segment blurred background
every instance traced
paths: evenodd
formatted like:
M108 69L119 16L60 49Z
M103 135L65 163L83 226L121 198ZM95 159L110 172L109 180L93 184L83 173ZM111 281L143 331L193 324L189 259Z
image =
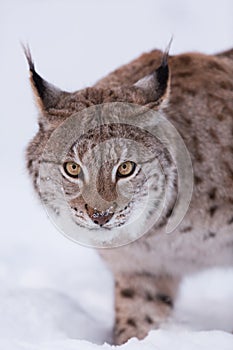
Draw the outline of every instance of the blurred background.
M37 130L37 111L33 101L28 78L28 69L20 42L29 44L38 71L45 79L63 89L70 91L79 89L92 84L107 73L144 52L155 48L164 49L173 35L172 54L188 51L201 51L205 53L214 53L232 47L233 27L232 15L233 5L232 0L156 0L120 0L116 1L102 0L65 0L0 0L0 38L1 114L0 143L1 161L0 184L1 189L0 208L1 221L0 232L0 337L10 336L14 330L22 339L29 324L31 337L35 340L42 334L44 338L65 335L84 338L100 342L107 337L112 326L113 314L113 283L111 275L93 250L85 248L71 242L60 234L48 219L32 189L25 166L24 152L27 144ZM66 320L74 319L74 309L78 314L82 308L84 316L81 328L67 326ZM95 336L89 320L97 320L103 331ZM34 316L28 316L25 311L33 306ZM22 326L17 323L20 318Z

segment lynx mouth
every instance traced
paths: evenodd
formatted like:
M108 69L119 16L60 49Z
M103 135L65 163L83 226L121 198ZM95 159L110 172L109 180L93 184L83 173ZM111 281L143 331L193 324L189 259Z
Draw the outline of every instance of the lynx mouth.
M100 227L106 227L106 223L107 225L111 220L114 215L114 213L112 210L113 208L111 207L104 211L100 210L96 209L98 208L93 208L87 204L85 204L85 209L88 216L91 219L94 224Z
M101 226L93 222L93 224L77 222L74 217L74 221L77 226L84 228L93 232L94 231L98 232L99 231L105 230L106 231L110 231L117 228L124 226L126 223L126 221L116 224L111 223L107 223Z

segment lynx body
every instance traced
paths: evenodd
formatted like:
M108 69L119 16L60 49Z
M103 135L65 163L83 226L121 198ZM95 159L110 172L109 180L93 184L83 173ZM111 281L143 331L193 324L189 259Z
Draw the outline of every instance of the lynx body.
M233 50L214 55L190 53L167 57L157 50L144 54L137 59L113 72L92 87L73 93L64 92L54 87L41 78L36 71L29 52L26 49L31 75L31 82L40 110L38 133L30 143L27 150L27 163L36 191L40 194L38 183L39 169L42 153L49 138L59 125L73 114L93 105L115 102L126 102L153 108L158 115L162 113L175 127L182 137L191 157L193 169L194 187L190 206L180 225L169 235L165 233L165 228L173 207L177 186L173 163L162 146L158 145L158 158L164 169L171 194L170 201L160 222L141 238L130 244L117 248L99 251L112 270L115 278L115 287L116 319L114 333L114 342L119 345L134 335L142 339L150 329L157 327L168 318L172 310L180 281L184 276L210 266L228 266L233 264ZM101 136L89 136L81 143L77 142L63 167L64 187L68 195L68 203L82 225L92 229L106 226L111 230L115 226L124 224L137 208L143 198L143 178L137 166L122 156L123 152L119 145L115 152L117 161L101 170L97 186L99 192L106 199L111 198L122 177L134 184L138 190L133 197L134 205L129 205L119 211L98 211L86 204L80 189L85 183L85 171L82 179L75 178L85 166L80 155L99 142L109 130L101 129ZM150 186L158 189L163 186L163 181L152 175ZM131 137L137 139L141 137L136 131ZM122 134L129 134L133 131L122 129ZM115 178L111 178L114 169ZM148 141L142 137L142 142Z

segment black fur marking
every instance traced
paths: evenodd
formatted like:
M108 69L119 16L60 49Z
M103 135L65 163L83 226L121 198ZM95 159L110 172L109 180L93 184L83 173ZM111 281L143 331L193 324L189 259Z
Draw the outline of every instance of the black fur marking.
M209 210L210 215L212 218L215 213L218 207L217 205L214 205L210 207Z
M211 232L210 230L209 235L210 236L208 237L213 238L217 235L216 234L215 232Z
M209 238L213 238L217 235L215 234L217 233L210 231L208 233L204 235L203 240L205 241L209 239Z
M227 223L230 225L233 223L233 215L228 221Z
M126 289L122 289L121 292L121 296L125 297L126 298L133 298L135 294L134 290L130 288L124 288Z
M157 295L156 293L156 298L157 300L162 302L162 303L166 304L171 307L173 307L173 302L170 296L167 295L162 293L158 293Z
M196 175L194 177L195 184L197 185L201 183L202 183L202 179Z
M38 93L39 97L43 100L45 96L46 90L45 82L36 71L35 68L35 66L31 55L30 48L27 46L22 45L24 51L29 67L34 85Z
M173 211L173 207L171 208L169 208L166 214L166 218L168 219L171 215Z
M147 290L145 297L146 300L150 302L154 300L154 299L153 295L149 292Z
M162 62L161 66L156 70L156 76L158 83L158 99L162 97L164 94L167 88L168 81L169 77L169 70L167 60L166 62Z
M151 317L147 315L145 317L145 321L149 324L153 324L153 321Z
M44 80L40 77L36 71L34 70L35 71L30 71L32 72L32 76L33 82L40 98L43 100L45 97L46 92L46 88Z
M168 60L170 47L172 43L172 37L163 55L161 64L156 70L154 73L155 80L156 80L158 85L157 96L156 100L160 101L161 97L162 98L165 93L167 89L169 78L169 71Z
M209 197L212 201L213 200L216 198L216 188L212 188L209 193Z
M131 326L136 328L137 326L135 320L131 318L130 317L127 321L127 324Z
M22 47L28 63L30 71L34 71L35 70L34 61L33 63L31 52L29 47L27 44L26 46L22 44Z
M30 159L29 161L28 159L27 166L29 170L32 166L33 161Z

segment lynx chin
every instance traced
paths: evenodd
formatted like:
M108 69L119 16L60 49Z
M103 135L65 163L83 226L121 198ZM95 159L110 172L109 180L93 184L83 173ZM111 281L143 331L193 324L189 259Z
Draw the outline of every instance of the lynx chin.
M39 111L39 130L27 147L27 166L36 191L54 218L62 218L63 213L70 218L70 227L73 232L88 232L93 242L99 242L100 232L104 238L99 246L116 246L114 249L100 249L99 253L110 267L115 277L115 325L113 333L113 343L120 344L135 336L141 339L152 329L157 328L168 319L172 312L180 282L184 276L208 267L233 265L233 50L211 55L188 53L172 56L157 50L145 54L114 71L91 87L75 92L62 91L45 80L37 73L29 49L24 48L30 71L30 80ZM174 217L172 234L166 234L166 227Z

